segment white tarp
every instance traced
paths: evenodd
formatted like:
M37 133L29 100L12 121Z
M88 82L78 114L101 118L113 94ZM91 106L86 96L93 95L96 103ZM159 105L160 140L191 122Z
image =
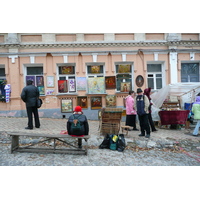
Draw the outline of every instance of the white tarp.
M184 109L184 103L191 103L195 101L195 98L198 93L200 93L200 82L187 82L185 83L180 83L170 84L155 92L151 95L152 103L153 101L152 112L152 117L154 121L158 121L159 119L158 113L160 109L160 108L167 97L171 96L175 96L179 98L177 99L180 99L181 107L181 109Z

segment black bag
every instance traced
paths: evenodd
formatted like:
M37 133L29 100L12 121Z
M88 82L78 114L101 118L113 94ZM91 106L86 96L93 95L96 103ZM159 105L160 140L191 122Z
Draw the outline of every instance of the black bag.
M120 134L118 137L117 144L117 150L120 152L124 151L125 147L125 141L124 134Z
M109 134L107 134L102 142L99 147L99 149L105 149L103 148L109 149L110 147L110 139Z
M41 99L37 99L36 103L36 107L39 108L41 107L43 102L42 101Z

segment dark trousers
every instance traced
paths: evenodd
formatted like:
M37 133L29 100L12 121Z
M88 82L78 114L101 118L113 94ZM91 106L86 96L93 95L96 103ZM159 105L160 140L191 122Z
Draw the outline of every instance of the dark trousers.
M35 123L35 127L40 127L40 123L39 118L38 111L37 107L26 107L27 111L28 121L28 126L29 128L33 128L33 116L34 114Z
M141 130L141 134L145 135L145 131L146 131L146 135L150 135L150 128L148 118L148 114L144 114L146 115L138 115L140 126Z
M152 131L156 131L156 129L154 123L152 119L151 113L149 113L148 116L149 123Z
M133 127L133 129L136 129L136 115L126 115L126 120L125 125Z

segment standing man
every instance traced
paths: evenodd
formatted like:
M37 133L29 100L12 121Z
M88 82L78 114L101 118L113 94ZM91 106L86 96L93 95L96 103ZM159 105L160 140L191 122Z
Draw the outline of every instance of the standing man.
M35 127L38 128L40 128L40 124L38 112L38 109L36 105L37 100L39 97L39 92L38 88L33 85L33 81L32 80L28 80L27 82L27 86L23 88L21 95L21 99L26 103L26 107L28 119L28 127L25 127L25 129L33 129L33 118L32 114L34 114L35 123Z
M143 95L143 92L141 88L138 88L137 91L137 95L135 103L136 103L136 109L138 116L140 125L141 133L139 136L144 136L147 138L151 137L150 136L150 128L148 120L149 106L149 101L146 95ZM146 131L146 137L145 135L145 130Z

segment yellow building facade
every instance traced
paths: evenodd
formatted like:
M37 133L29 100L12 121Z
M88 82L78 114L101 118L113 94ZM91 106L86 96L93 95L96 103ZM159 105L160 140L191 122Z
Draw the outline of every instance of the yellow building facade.
M26 116L26 110L24 102L20 99L20 94L28 79L33 79L35 85L40 89L40 96L43 101L43 105L39 110L40 117L60 118L64 118L69 116L76 105L81 105L86 116L91 120L98 120L98 111L103 107L124 107L123 102L123 98L127 96L130 89L136 91L138 87L144 88L151 87L153 92L171 83L182 82L199 82L200 44L200 33L94 33L0 33L0 84L1 88L0 95L0 116L17 117L22 117ZM11 93L8 94L8 100L3 100L5 84L11 86Z

